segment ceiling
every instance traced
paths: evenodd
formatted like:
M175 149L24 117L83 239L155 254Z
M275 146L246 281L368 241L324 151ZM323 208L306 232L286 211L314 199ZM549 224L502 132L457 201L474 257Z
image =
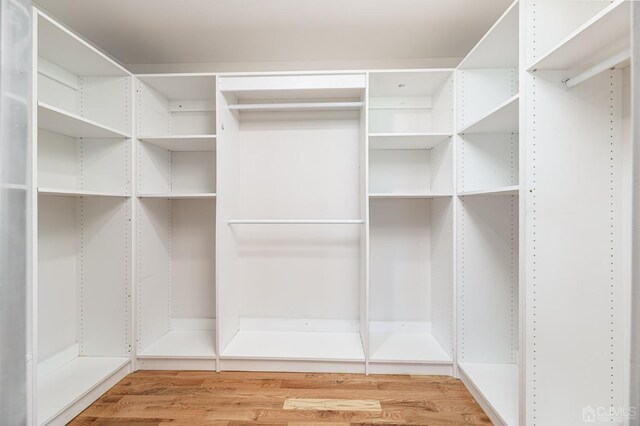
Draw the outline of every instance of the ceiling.
M34 0L44 10L124 64L138 64L274 62L417 59L422 58L461 58L467 53L509 5L513 0L107 0Z

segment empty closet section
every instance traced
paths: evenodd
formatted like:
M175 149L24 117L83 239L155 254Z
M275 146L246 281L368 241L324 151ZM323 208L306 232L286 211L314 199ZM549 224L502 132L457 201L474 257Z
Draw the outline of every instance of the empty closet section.
M57 419L70 420L78 411L64 418L65 412L104 381L108 381L130 363L131 345L131 292L129 274L131 250L130 234L131 202L129 198L94 196L59 196L41 194L38 198L38 292L37 306L38 376L37 380L38 424L46 424Z
M37 249L34 291L35 297L36 360L37 364L35 397L38 424L66 423L129 371L131 351L131 199L131 142L129 138L131 123L131 77L124 69L41 12L35 10L34 45L37 54L35 80L37 100L34 117L34 180L38 186L37 225L34 230L34 245Z
M222 369L279 369L307 371L364 371L365 358L361 332L361 314L365 298L365 275L362 269L366 194L364 187L365 107L365 74L308 75L220 76L219 84L220 189L218 220L219 279L218 292L220 359Z
M139 365L144 369L159 368L215 369L215 245L216 193L215 92L215 79L214 75L171 74L138 76L137 96L138 164L138 243L137 247L138 269L138 321L137 336Z
M456 137L458 214L457 221L457 280L458 364L461 377L495 424L519 425L520 372L518 355L520 347L519 330L519 108L518 94L519 66L519 2L515 1L461 63L458 72L457 99L458 133Z
M526 422L551 423L574 425L583 423L583 406L603 407L607 413L624 412L629 340L625 330L628 322L630 209L631 166L630 73L628 57L631 2L601 2L528 3L526 37L528 72L524 73L528 116L536 118L527 121L526 165L527 187L526 245L527 275L526 314ZM569 400L544 398L550 392L574 396ZM537 23L533 26L531 18L535 13ZM602 420L614 422L615 415Z
M155 197L208 198L215 197L216 189L215 76L208 74L170 74L166 75L139 75L136 91L137 99L137 137L140 142L138 146L138 195L142 197Z
M370 73L369 104L369 206L370 259L369 358L371 372L391 372L451 374L453 338L452 292L453 288L453 212L451 195L453 190L453 161L451 135L453 127L453 71L425 70L424 71L374 72Z

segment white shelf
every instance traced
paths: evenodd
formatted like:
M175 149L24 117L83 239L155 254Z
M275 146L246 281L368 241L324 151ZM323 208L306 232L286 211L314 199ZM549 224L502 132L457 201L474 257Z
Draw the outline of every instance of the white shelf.
M429 199L447 197L451 197L451 194L444 194L422 193L418 194L406 193L370 193L368 198L375 199Z
M469 380L474 387L480 392L486 401L507 426L517 426L519 417L519 370L517 365L513 364L466 363L460 363L459 365L462 372Z
M371 351L370 362L377 362L418 363L426 362L433 363L451 364L452 360L435 338L430 333L386 333L372 332L370 335L370 345Z
M42 102L38 102L38 127L56 133L78 138L80 137L89 138L129 138L130 136L120 131L55 107Z
M215 193L163 193L159 194L138 194L137 197L140 198L156 198L179 199L212 199L216 198L217 194Z
M54 417L66 409L105 380L129 363L131 359L122 357L78 357L54 371L39 378L38 393L38 424L46 423Z
M619 0L607 7L550 49L527 69L532 70L562 70L580 68L584 68L602 61L630 47L630 7L632 2Z
M138 358L168 358L191 359L215 359L216 355L215 350L214 338L215 330L171 330L138 354Z
M514 185L512 186L507 186L503 187L480 190L468 191L459 192L457 196L463 196L486 195L519 195L519 185Z
M272 103L250 104L237 104L229 105L229 110L246 111L279 111L302 110L358 110L363 106L363 102L301 102L297 103Z
M164 135L162 136L142 136L138 138L142 141L170 151L191 152L197 152L216 151L216 135Z
M130 195L121 193L106 192L98 191L90 191L74 189L48 188L38 187L38 193L44 195L64 196L71 197L116 197L125 198L130 197Z
M517 133L519 130L519 95L514 95L483 116L459 131L458 134L473 133Z
M498 68L517 68L519 60L519 2L516 0L504 13L485 35L467 55L459 65L459 69Z
M37 36L38 55L78 76L130 76L129 72L113 60L85 41L59 24L42 12L38 11Z
M136 75L137 78L160 93L168 99L189 99L193 100L198 99L213 99L215 94L215 75L208 73L179 73L177 74L142 74Z
M221 358L228 359L257 359L290 360L343 361L364 361L364 354L360 333L312 332L253 331L239 331L221 354Z
M452 133L443 133L434 132L430 133L369 133L369 148L379 150L391 150L395 149L404 150L430 149L451 137Z

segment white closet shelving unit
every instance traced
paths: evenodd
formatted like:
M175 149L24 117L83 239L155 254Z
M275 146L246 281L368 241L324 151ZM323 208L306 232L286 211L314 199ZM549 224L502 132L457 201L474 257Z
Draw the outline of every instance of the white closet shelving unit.
M216 167L215 74L170 74L166 75L137 75L137 117L136 124L138 144L137 159L138 214L137 219L137 356L139 368L145 369L181 368L214 370L216 366L215 333L215 263Z
M365 372L366 310L366 195L365 182L366 148L366 73L353 74L243 75L219 76L218 117L219 156L218 246L218 337L221 369Z
M65 424L100 395L131 371L131 230L132 204L130 199L132 175L131 125L131 76L126 70L39 11L34 11L34 91L37 101L33 109L33 147L34 181L38 189L35 201L34 248L36 252L34 270L34 302L37 370L34 374L35 406L33 417L36 424Z
M371 72L369 80L369 162L368 166L370 255L369 272L369 371L376 373L415 373L452 374L453 354L453 205L453 149L452 144L454 97L453 70Z
M595 421L626 425L621 417L629 414L627 391L629 387L629 331L631 207L631 100L629 56L632 1L544 2L525 0L522 71L521 76L524 97L523 114L525 139L526 231L526 308L523 330L526 334L523 358L526 367L521 424L584 424L589 413L587 406L597 410Z
M519 328L519 151L519 16L520 5L516 0L460 64L457 73L457 192L459 203L457 219L457 315L458 326L457 351L460 376L495 424L517 425L519 420L520 375L518 354L520 349Z

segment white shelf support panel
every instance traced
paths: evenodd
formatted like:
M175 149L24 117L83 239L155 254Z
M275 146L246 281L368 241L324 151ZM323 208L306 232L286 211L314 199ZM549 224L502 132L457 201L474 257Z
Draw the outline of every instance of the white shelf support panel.
M229 105L229 110L246 111L279 111L302 110L358 110L363 107L363 102L310 102L288 103L271 103L249 104L237 104Z
M326 225L359 225L364 224L364 220L358 219L334 220L318 220L314 219L300 220L245 220L231 219L227 221L229 225L238 225L242 224L247 225L286 225L290 224L295 225L319 224Z
M571 88L607 70L615 68L621 64L626 63L630 60L631 54L630 48L625 50L591 67L575 76L564 81L564 83L567 88Z

